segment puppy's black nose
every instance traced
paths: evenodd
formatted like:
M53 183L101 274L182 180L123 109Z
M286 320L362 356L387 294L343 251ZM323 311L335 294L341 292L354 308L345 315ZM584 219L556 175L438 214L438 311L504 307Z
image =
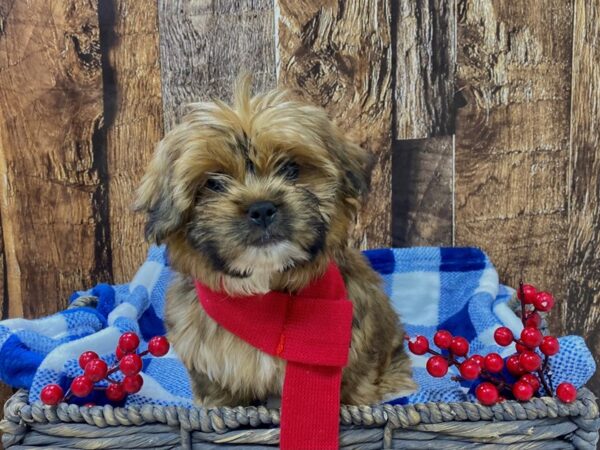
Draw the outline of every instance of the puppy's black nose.
M277 207L271 202L267 201L260 201L251 205L248 210L248 217L251 222L256 225L266 228L273 222L275 215L277 211Z

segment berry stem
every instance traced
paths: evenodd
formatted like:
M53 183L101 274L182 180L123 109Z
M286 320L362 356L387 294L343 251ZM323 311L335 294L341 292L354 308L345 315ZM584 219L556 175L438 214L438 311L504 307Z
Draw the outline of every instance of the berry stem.
M506 388L511 390L512 386L503 380L492 375L483 369L481 373L480 372L480 377L484 378L492 382L497 385L499 389L504 389Z
M457 360L455 355L448 349L448 357L435 350L428 348L427 353L435 356L439 356L447 360L448 364L458 366L462 363ZM410 337L407 333L403 336L405 340L410 341ZM463 357L463 362L469 358L466 356ZM146 353L148 351L140 353L140 356Z
M119 362L116 362L118 363L107 372L107 377L119 370ZM142 352L137 355L140 357L140 358L149 354L149 350L146 350ZM408 335L405 335L405 339L408 340L410 339Z
M541 368L537 370L537 372L538 376L545 391L547 396L552 396L553 391L550 388L547 382L542 369Z
M436 356L441 356L441 357L446 359L450 365L460 365L460 363L452 353L450 351L448 356L444 356L444 355L434 350L430 349L428 349L428 353L429 353ZM464 359L467 360L466 356Z
M549 356L545 355L541 371L547 376L548 382L550 389L551 389L550 394L554 392L553 384L552 379L552 372L550 368L549 370Z

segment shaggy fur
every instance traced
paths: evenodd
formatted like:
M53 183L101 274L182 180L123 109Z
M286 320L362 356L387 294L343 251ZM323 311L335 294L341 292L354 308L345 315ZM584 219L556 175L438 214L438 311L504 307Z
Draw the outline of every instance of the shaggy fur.
M192 104L183 122L168 133L160 143L139 188L136 209L147 214L146 234L148 239L167 244L172 265L178 273L167 295L166 318L169 339L189 371L197 402L207 406L248 404L281 394L285 365L283 360L264 354L217 325L202 309L195 292L193 278L216 290L224 289L231 294L263 293L272 290L295 292L324 273L329 261L333 259L339 267L354 305L353 332L349 362L343 372L342 401L348 404L368 404L377 402L390 393L408 392L414 389L409 360L403 349L403 331L376 274L358 251L348 247L348 236L363 194L368 187L369 160L367 153L347 139L321 109L293 100L288 92L277 90L250 98L248 78L239 84L232 107L218 101ZM248 208L259 201L271 201L277 210L268 228L257 227L248 217Z

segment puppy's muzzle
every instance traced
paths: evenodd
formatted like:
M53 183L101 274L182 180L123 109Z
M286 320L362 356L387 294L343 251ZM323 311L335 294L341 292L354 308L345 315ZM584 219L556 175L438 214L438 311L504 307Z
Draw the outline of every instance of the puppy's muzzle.
M267 229L273 222L275 218L277 212L277 208L275 204L269 201L260 201L253 204L249 207L247 215L250 222L252 224L263 229Z

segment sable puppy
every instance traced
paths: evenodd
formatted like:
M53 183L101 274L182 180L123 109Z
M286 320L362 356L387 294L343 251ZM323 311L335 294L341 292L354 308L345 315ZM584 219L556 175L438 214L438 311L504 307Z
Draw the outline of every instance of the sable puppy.
M353 332L348 366L343 370L342 401L347 404L368 404L380 401L387 395L414 390L409 360L403 349L403 331L378 278L359 251L348 247L348 236L363 194L368 187L369 159L366 152L348 140L321 109L295 100L285 91L277 90L250 98L249 79L238 84L233 107L218 101L192 104L188 115L159 144L137 193L136 209L147 213L146 237L151 240L167 244L172 265L177 273L168 293L165 313L169 339L190 373L196 401L206 406L245 405L281 394L285 367L284 361L262 353L216 324L203 310L198 300L193 282L195 278L214 290L224 289L232 294L262 293L272 290L296 292L323 273L331 259L336 262L344 278L349 298L354 304Z

